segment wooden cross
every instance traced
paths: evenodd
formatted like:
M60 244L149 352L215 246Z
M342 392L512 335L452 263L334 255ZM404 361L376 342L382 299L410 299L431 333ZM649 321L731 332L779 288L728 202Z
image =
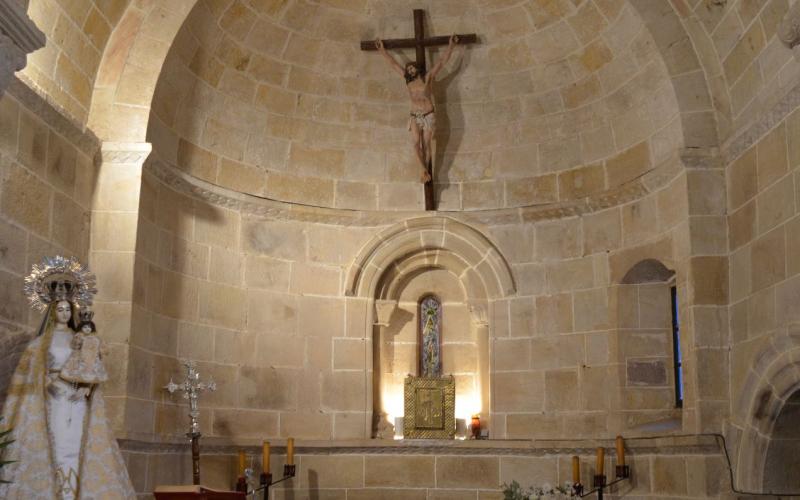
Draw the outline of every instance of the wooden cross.
M448 45L451 36L425 37L424 26L424 11L420 9L413 9L414 25L414 38L396 39L383 39L384 49L416 48L416 66L422 74L427 71L425 47ZM435 210L433 187L433 180L424 184L425 194L425 210ZM477 34L457 34L459 44L466 44L477 43ZM377 50L374 39L360 42L361 50L370 51ZM429 174L433 179L432 165L429 161L427 168Z

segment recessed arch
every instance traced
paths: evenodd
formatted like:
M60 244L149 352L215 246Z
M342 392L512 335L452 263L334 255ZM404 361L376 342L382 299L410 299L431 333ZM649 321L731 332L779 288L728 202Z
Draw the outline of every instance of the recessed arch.
M738 399L734 404L733 413L733 426L739 430L738 454L734 457L735 483L738 489L749 491L763 491L764 468L766 463L770 440L775 425L788 400L800 389L800 324L791 324L784 332L772 336L767 343L754 357Z
M434 266L446 262L454 268L450 269L466 279L480 280L486 292L486 298L496 299L516 294L516 287L510 266L495 245L484 235L470 226L451 218L434 216L412 219L390 227L372 238L361 250L351 266L347 276L345 291L348 296L378 298L379 292L386 282L385 274L394 273L403 266ZM388 289L379 294L388 293Z

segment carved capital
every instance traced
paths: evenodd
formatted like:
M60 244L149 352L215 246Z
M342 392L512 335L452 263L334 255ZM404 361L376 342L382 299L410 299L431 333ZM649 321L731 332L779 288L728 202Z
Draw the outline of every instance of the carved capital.
M778 28L777 34L780 40L788 47L793 49L800 44L800 3L795 3L786 13Z
M26 61L25 53L6 35L0 33L0 95L3 94L15 72L19 71L24 68Z
M470 317L472 322L475 326L482 327L488 326L488 305L486 301L469 301L467 305L470 313Z
M137 143L104 142L102 145L95 158L96 165L109 164L136 165L141 166L149 155L152 149L152 144L144 142Z
M375 325L382 326L388 326L392 315L397 308L398 302L391 300L375 300Z
M14 73L23 69L26 64L26 55L44 46L46 38L43 32L37 28L18 3L12 0L0 0L0 96L4 93Z

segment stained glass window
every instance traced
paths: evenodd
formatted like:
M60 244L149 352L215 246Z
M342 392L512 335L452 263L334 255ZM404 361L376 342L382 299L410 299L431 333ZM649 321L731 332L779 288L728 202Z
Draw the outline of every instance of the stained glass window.
M420 350L420 376L427 377L440 377L442 372L441 347L442 306L439 299L433 295L423 296L419 303L419 328L420 336L419 340Z

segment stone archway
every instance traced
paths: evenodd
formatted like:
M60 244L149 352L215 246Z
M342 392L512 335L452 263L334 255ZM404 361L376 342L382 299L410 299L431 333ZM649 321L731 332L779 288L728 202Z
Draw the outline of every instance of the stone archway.
M734 401L733 423L734 437L738 437L738 452L734 458L735 485L738 489L748 491L763 491L771 485L765 483L765 468L772 439L779 419L789 402L800 390L800 323L788 326L786 331L771 337L767 343L754 358L754 362L750 368L738 400Z
M489 336L491 311L495 301L516 294L516 288L509 265L492 242L477 230L459 221L443 217L434 216L409 220L389 228L377 235L363 247L348 273L345 292L349 296L367 299L369 303L367 324L372 325L373 349L372 405L375 425L383 418L390 403L385 393L386 377L384 364L387 357L385 338L398 321L409 321L397 318L403 311L402 302L407 285L427 273L444 272L450 281L462 292L463 302L460 310L468 323L470 342L476 352L475 378L476 383L472 397L479 401L485 416L490 407L490 375Z

